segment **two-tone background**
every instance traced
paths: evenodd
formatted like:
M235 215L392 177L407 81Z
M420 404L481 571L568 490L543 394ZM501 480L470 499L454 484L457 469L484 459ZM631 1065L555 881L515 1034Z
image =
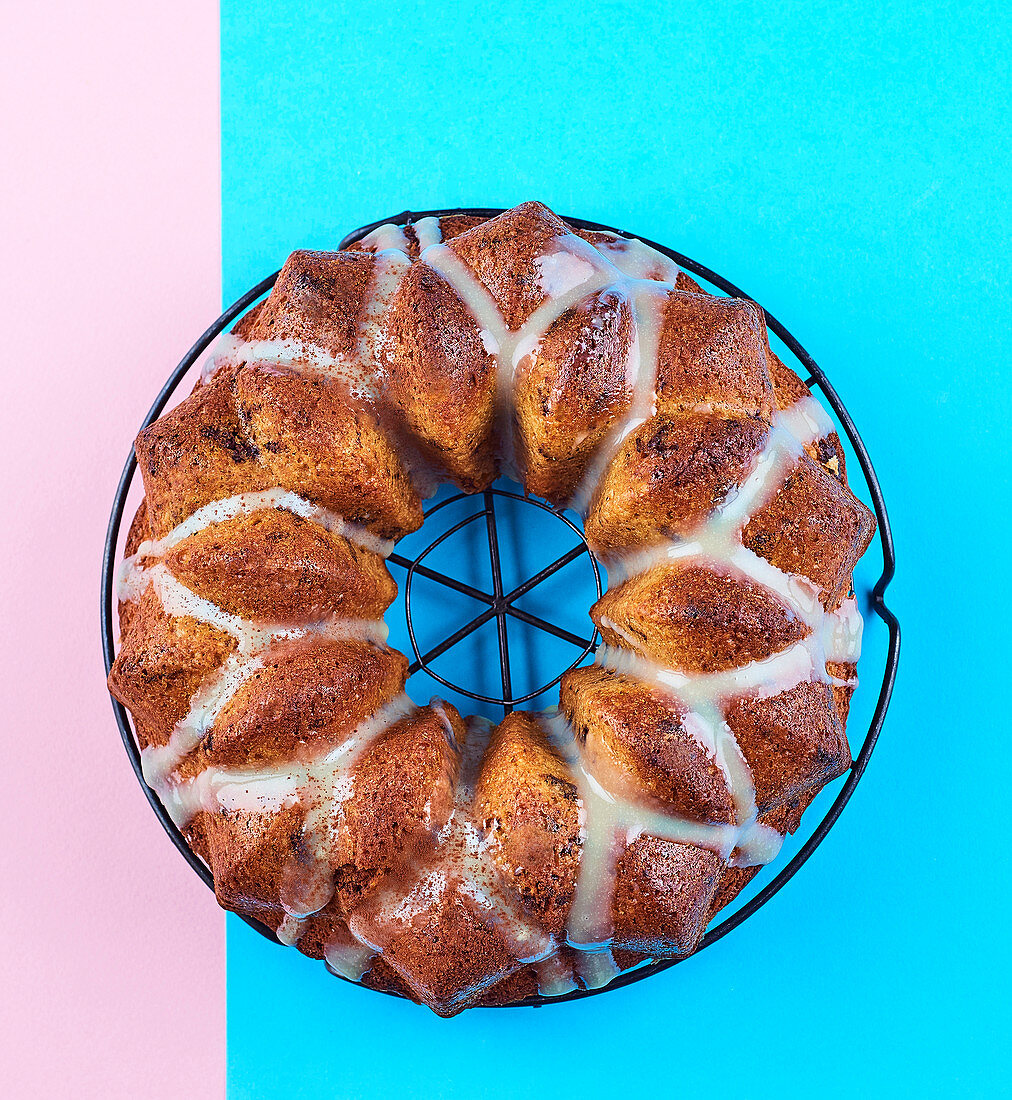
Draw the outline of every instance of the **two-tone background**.
M14 1097L339 1098L751 1096L993 1096L1009 1089L1009 662L1010 170L1010 22L1002 4L409 4L238 2L149 5L99 0L9 9L0 35L2 310L0 414L0 610L0 1095ZM745 287L800 338L836 383L870 446L891 508L900 565L890 598L905 626L905 647L895 702L871 767L839 826L795 880L750 923L709 951L646 984L576 1004L535 1011L474 1012L452 1021L330 980L320 967L262 942L221 911L162 835L123 758L104 687L98 647L98 566L109 502L132 435L170 368L220 308L300 246L331 247L349 229L400 209L461 205L507 206L531 198L667 242Z

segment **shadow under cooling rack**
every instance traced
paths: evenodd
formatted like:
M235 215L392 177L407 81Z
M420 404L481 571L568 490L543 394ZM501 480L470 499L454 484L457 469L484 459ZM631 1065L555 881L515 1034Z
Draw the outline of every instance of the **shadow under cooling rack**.
M550 513L570 527L578 542L569 560L588 554L598 594L601 590L601 570L584 543L582 531L559 509L498 487L485 493L482 506L412 557L395 553L389 561L404 570L406 626L415 658L411 672L423 671L461 694L508 711L557 685L564 671L535 691L515 693L507 628L511 619L569 642L579 653L570 668L593 652L597 639L596 631L586 638L545 617L517 607L517 601L553 572L569 562L547 562L545 575L532 574L518 586L505 589L495 504L513 499ZM792 858L766 885L708 932L699 943L696 954L734 930L780 891L816 850L840 816L865 771L882 728L895 681L900 649L900 622L885 603L885 592L895 573L894 545L885 502L870 456L850 414L823 371L790 332L765 310L766 323L790 351L806 384L821 391L849 441L859 465L878 521L877 537L883 556L883 569L868 596L868 609L882 620L888 631L888 642L876 704L866 732L850 770L828 810ZM434 671L431 665L439 656L489 623L496 624L502 693L476 692ZM413 589L417 577L425 577L484 605L481 612L432 646L420 647L412 611ZM424 564L438 545L464 527L484 518L490 556L491 592ZM131 450L115 493L104 549L101 589L101 630L104 661L107 675L115 657L114 608L118 545L127 498L136 470L136 458ZM172 372L141 425L143 429L160 416L182 380L219 334L273 287L278 271L246 292L205 331ZM144 782L139 749L125 707L113 699L115 719L137 780L165 831L195 872L213 889L211 870L191 849L154 791ZM751 298L732 283L695 261L657 242L594 222L564 218L573 227L636 237L697 277L732 297ZM601 994L645 978L675 965L679 960L656 960L622 973L601 990L577 990L557 998L534 997L507 1007L536 1006ZM355 230L340 243L343 249L382 224L404 225L424 217L459 214L493 217L502 209L458 208L398 214ZM426 518L466 496L459 493L427 507ZM245 916L246 923L276 943L274 931Z

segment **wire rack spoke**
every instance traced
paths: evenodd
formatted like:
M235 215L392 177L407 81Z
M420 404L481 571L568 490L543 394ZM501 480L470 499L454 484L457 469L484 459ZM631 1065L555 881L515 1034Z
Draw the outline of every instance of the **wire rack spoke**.
M589 553L589 547L585 544L573 548L504 596L505 603L511 604L518 599L585 553Z
M470 635L497 615L496 609L491 607L474 618L420 657L417 666L410 666L415 669L424 667Z
M546 620L510 605L505 609L508 615L526 624L544 631L581 648L593 647L596 643L593 638L589 640L573 633Z
M490 605L494 603L494 599L490 594L433 569L418 564L403 556L396 554L389 554L387 561L406 569L412 569L414 573L466 595L473 599Z
M487 489L484 495L486 506L486 523L495 601L494 607L496 616L500 658L503 707L506 714L512 712L512 679L510 663L508 637L502 584L501 565L495 516L494 494Z

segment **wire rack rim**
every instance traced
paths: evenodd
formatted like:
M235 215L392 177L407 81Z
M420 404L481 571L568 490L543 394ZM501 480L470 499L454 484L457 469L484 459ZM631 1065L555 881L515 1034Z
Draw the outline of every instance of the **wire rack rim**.
M885 591L895 575L896 564L894 543L884 495L867 448L850 414L824 372L790 332L764 308L767 326L782 340L807 373L807 384L820 387L852 445L869 491L878 522L877 535L883 554L883 569L871 592L869 607L886 624L888 644L880 690L867 733L848 776L829 810L797 853L766 886L703 937L690 959L738 927L777 894L816 850L840 816L865 771L882 729L894 687L900 654L901 632L898 618L885 602ZM127 497L136 469L136 457L131 449L117 484L103 551L100 616L104 666L107 676L116 655L113 616L117 545ZM142 431L160 415L180 382L217 335L273 287L280 269L243 294L200 336L167 379L140 427ZM155 793L144 781L139 750L124 706L110 696L118 729L134 774L158 820L178 851L211 890L215 888L209 867L192 850ZM724 277L692 259L647 237L595 222L567 217L563 219L573 227L634 237L732 297L753 299ZM578 989L557 998L532 997L501 1008L539 1007L573 1001L615 990L668 969L685 959L664 959L650 962L619 974L609 985L597 990ZM494 217L504 208L449 208L419 212L406 211L356 229L341 241L342 250L385 223L405 225L424 217L463 215ZM273 942L279 942L273 930L254 919L237 913L246 924Z

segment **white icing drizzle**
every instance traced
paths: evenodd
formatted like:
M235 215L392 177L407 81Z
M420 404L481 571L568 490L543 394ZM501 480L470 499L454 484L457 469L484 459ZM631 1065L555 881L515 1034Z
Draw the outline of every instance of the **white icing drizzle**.
M561 249L536 257L534 262L538 270L537 283L544 296L550 300L570 293L583 285L594 276L596 269L594 264L571 251Z
M367 748L380 736L398 722L414 713L417 709L405 693L401 693L362 722L342 743L326 752L320 760L309 766L302 788L308 809L302 827L304 858L307 852L311 858L307 864L290 857L282 871L281 902L286 915L292 919L285 931L292 946L299 940L307 918L325 907L333 895L334 874L330 859L342 804L353 795L353 768Z
M283 944L287 946L295 946L300 938L302 927L302 923L298 918L294 917L290 914L286 913L279 926L276 933L278 940Z
M701 708L745 693L756 699L769 698L790 690L801 683L817 680L828 681L825 671L825 654L821 637L810 632L805 638L763 660L712 673L688 673L661 666L624 648L601 645L595 655L595 661L599 666L624 675L651 682L674 694L694 708Z
M420 219L412 224L418 244L419 251L423 251L428 247L434 244L441 243L443 239L441 230L440 219L434 215Z
M585 515L598 484L608 466L628 436L656 413L656 378L659 342L668 292L673 288L665 284L647 282L636 284L630 297L633 319L633 336L627 361L627 385L631 391L631 400L626 414L616 425L591 459L570 504L575 511Z
M298 628L262 626L225 611L212 602L196 594L175 578L162 562L144 571L149 583L157 595L166 614L172 617L190 617L231 635L236 640L238 652L243 655L249 655L264 648L276 639L298 637L302 632Z
M348 925L353 935L370 951L380 953L401 928L406 930L418 916L438 903L449 887L457 891L494 922L514 959L521 965L542 963L545 987L568 988L562 967L551 962L559 947L553 937L533 924L522 911L519 903L504 889L491 852L497 842L478 825L473 816L474 791L491 728L482 718L468 718L469 733L461 751L461 762L453 809L437 837L439 856L406 885L388 888L369 906L370 916L364 919L351 918Z
M295 639L314 636L331 640L357 640L379 642L385 640L387 629L385 623L360 620L328 620L290 628L270 628L261 630L258 636L252 628L242 638L236 652L228 657L216 674L206 678L191 699L187 714L175 725L167 743L160 746L149 746L140 753L145 781L156 790L162 791L168 779L181 763L199 744L229 701L248 679L264 667L263 655L272 642L281 638ZM166 613L172 615L179 614L165 607Z
M400 458L405 466L414 489L422 498L431 497L438 487L438 482L413 443L385 413L381 396L388 369L388 316L401 281L411 266L407 238L401 227L386 224L363 239L375 247L371 285L361 307L358 342L351 354L335 354L315 344L292 339L272 340L245 340L233 333L222 334L215 342L203 364L201 378L205 382L224 366L246 362L258 365L261 369L322 375L340 383L353 401L369 409L379 420L382 426L397 437ZM441 238L438 218L420 220L420 238L437 243Z
M198 509L159 540L146 540L139 545L134 555L123 560L132 564L123 571L128 572L138 560L150 557L160 557L187 538L204 530L210 526L241 516L248 516L263 510L283 510L293 513L386 559L393 548L393 540L376 536L360 525L349 522L330 510L311 502L291 491L279 487L262 491L241 493L214 501Z
M383 354L387 316L400 283L412 263L402 250L385 250L376 253L374 275L371 292L364 305L360 330L361 334L355 362L369 380L369 393L375 395L377 385L385 370Z
M237 641L236 650L213 676L206 678L192 698L186 716L176 724L166 745L148 747L141 753L143 774L147 783L165 796L168 777L201 741L229 700L248 678L263 667L262 654L272 643L284 639L296 639L312 634L329 639L385 642L389 630L383 621L329 619L297 625L259 624L227 612L182 584L158 558L185 539L216 523L269 508L288 510L386 557L393 545L286 490L276 489L235 495L204 505L160 540L145 540L134 554L121 561L118 579L118 594L121 601L137 602L149 586L153 588L167 616L190 617L229 634Z
M566 964L560 952L557 951L535 964L535 969L539 995L546 997L560 997L580 987L575 979L572 967Z
M700 566L721 574L756 583L774 594L809 629L805 638L783 652L749 666L703 677L640 666L641 675L667 686L694 705L746 691L776 694L806 680L832 681L825 668L826 661L855 662L860 651L861 618L852 596L831 613L825 611L817 584L804 576L786 573L742 544L741 532L750 519L776 493L807 445L835 429L826 414L812 411L819 403L809 396L776 416L756 464L735 495L715 511L688 540L663 542L617 559L610 568L619 583L657 565ZM639 649L636 639L616 628L615 622L602 620L602 625L616 632L631 649ZM601 648L602 660L618 660L608 647Z
M364 752L384 731L417 710L403 692L358 725L338 746L328 746L314 760L282 762L258 768L230 768L210 766L191 779L173 782L167 774L148 782L155 788L174 822L182 829L200 812L238 811L251 814L272 813L301 803L307 809L302 829L308 865L289 858L282 870L281 901L285 914L277 934L282 942L294 947L303 931L307 918L327 905L333 893L333 871L328 858L340 805L353 794L352 769ZM338 971L349 976L359 960L358 981L372 957L352 947L336 944L328 945L327 959Z
M807 608L818 602L813 583L800 576L789 576L741 545L741 531L755 513L767 503L786 479L807 446L834 428L823 410L821 418L812 414L811 405L818 405L814 398L804 398L794 406L775 415L763 446L750 473L732 496L722 503L688 539L676 541L669 540L621 555L609 563L609 570L619 583L656 565L668 562L701 560L710 565L726 566L771 588L786 599L794 611L794 601Z
M205 680L191 699L188 712L175 726L167 743L161 746L149 746L141 752L142 768L145 780L155 790L162 790L168 777L199 744L228 702L245 682L264 666L260 657L242 658L234 654L229 656L217 674Z
M213 675L206 677L192 697L186 714L174 727L166 744L146 747L140 754L145 781L167 800L169 780L182 761L196 748L230 699L250 677L263 668L263 654L276 641L314 636L331 640L355 640L384 643L389 630L383 621L332 618L292 625L258 623L227 612L182 584L161 561L141 566L204 525L219 521L223 515L235 515L252 502L234 496L203 509L204 516L195 515L160 540L143 543L137 554L124 560L119 579L119 599L136 603L149 586L154 590L167 616L193 618L235 638L236 649ZM265 494L243 494L243 498L261 497Z
M504 894L491 850L496 842L475 822L472 811L476 783L492 729L487 722L470 720L467 740L462 747L462 756L454 809L440 836L440 842L457 842L451 849L457 857L453 862L453 873L459 877L459 890L494 920L499 931L508 941L512 955L522 964L539 962L555 953L557 946L553 938L529 921Z
M408 242L400 226L384 225L363 239L375 247L371 288L363 303L357 344L352 354L336 354L314 343L291 339L267 340L246 340L233 333L220 334L206 357L201 370L201 378L205 383L224 365L244 362L255 363L263 367L317 373L343 383L351 397L368 405L376 404L385 366L383 353L387 316L398 287L411 262L407 254ZM436 222L435 239L439 240L438 219L423 219ZM431 228L427 228L428 237L434 236Z
M373 402L376 396L375 379L370 369L370 360L362 354L361 344L352 355L335 354L317 345L294 339L246 340L234 333L222 333L208 351L201 368L201 379L205 384L223 367L245 363L257 365L269 371L300 372L322 375L343 384L353 398L366 402ZM377 278L392 264L388 261L384 263L382 258L400 253L384 253L377 256ZM365 306L368 317L372 300Z
M394 250L407 254L409 247L409 243L402 226L395 225L391 223L386 223L378 227L362 238L360 243L379 252Z
M230 635L236 640L238 654L248 657L261 651L276 640L299 638L311 632L318 632L330 637L351 638L380 643L386 640L388 629L383 621L334 619L294 626L256 623L225 611L212 602L199 596L176 579L163 563L159 562L149 568L132 571L120 586L120 599L137 601L149 585L154 589L166 614L172 617L191 617Z
M835 433L836 428L822 404L812 396L808 395L800 399L788 408L778 412L778 418L783 428L803 444L807 445Z
M517 331L510 330L490 292L443 241L438 217L422 218L413 226L423 260L446 280L474 317L485 352L496 360L497 435L504 474L519 479L514 453L512 395L517 367L527 355L535 355L546 333L555 321L579 302L607 290L627 295L633 314L633 339L627 366L628 383L632 392L630 410L602 447L577 492L573 507L584 510L605 467L628 434L654 413L657 348L666 295L672 289L679 269L668 259L636 239L607 234L595 247L568 230L554 239L554 246L536 259L539 286L546 299ZM307 369L343 379L353 396L375 403L378 383L384 373L384 334L386 318L399 282L410 266L407 238L401 226L386 224L372 231L361 242L375 249L377 267L372 294L365 305L359 346L352 357L336 356L320 348L297 341L244 341L230 333L219 338L201 373L205 380L226 362L255 361L293 370ZM412 462L411 477L422 495L432 495L431 475Z
M512 414L514 380L519 363L528 355L535 355L546 333L564 313L586 299L607 290L628 295L634 313L634 336L628 371L634 391L627 425L618 431L621 438L652 409L656 353L664 298L672 286L627 275L599 250L573 233L566 232L553 239L553 246L536 259L539 286L545 298L518 330L510 330L494 298L477 277L447 245L429 245L419 257L448 283L475 319L485 351L496 360L496 398L499 442L504 472L515 478L520 477L515 465Z
M824 642L827 660L841 663L856 664L860 657L863 631L863 620L858 609L856 597L850 596L843 600L839 608L828 615L824 636Z
M178 782L166 777L149 783L156 791L178 828L185 828L199 812L217 813L226 810L253 814L275 812L300 802L301 792L310 777L307 765L290 762L262 768L238 768L208 767L193 778Z
M765 505L788 476L803 450L803 443L788 431L778 415L774 420L763 447L751 471L734 494L715 510L690 538L678 541L666 540L651 546L624 554L609 562L609 570L617 584L658 564L701 561L711 567L735 568L739 572L751 577L757 571L764 572L763 583L780 591L783 573L741 545L741 532L751 517ZM796 583L811 589L813 584L805 578L797 578Z
M588 947L579 950L577 958L577 970L584 988L589 989L600 989L606 986L622 972L615 959L612 950L606 947L595 949Z
M596 246L622 273L630 278L640 280L653 280L674 285L680 270L676 264L666 256L635 238L622 237L610 232L602 232Z
M836 430L815 398L805 398L775 418L760 457L734 497L717 510L688 541L668 542L627 556L614 564L614 572L623 579L663 563L701 566L760 584L778 596L792 614L809 628L805 637L766 659L716 673L694 674L661 666L646 658L636 638L605 617L600 624L621 639L624 647L601 645L594 659L598 665L658 686L682 702L687 709L682 719L685 730L700 742L722 772L735 809L734 825L692 822L630 803L609 787L608 777L593 774L564 717L557 713L545 715L550 737L571 768L581 799L583 847L574 900L567 924L567 942L580 951L578 967L585 986L608 983L618 971L609 949L616 868L622 853L641 834L712 849L732 866L744 867L767 863L777 855L783 841L779 833L759 822L752 773L723 714L726 703L739 694L770 698L805 682L841 683L826 672L826 661L855 662L860 651L861 619L853 596L827 615L817 586L805 577L787 574L742 545L741 530L783 482L807 444Z
M344 977L357 982L361 981L376 956L376 952L364 945L357 943L349 944L333 941L324 945L323 951L326 962L335 971Z
M774 830L756 821L753 788L750 802L747 790L733 793L739 818L737 824L714 824L692 821L629 801L610 788L606 779L593 773L565 717L555 709L542 716L549 738L570 768L581 800L581 830L583 845L574 898L567 922L567 942L579 951L591 953L590 973L582 976L586 981L612 977L606 956L612 937L612 909L617 865L624 851L639 837L644 835L709 849L734 866L753 866L771 861L779 851L783 838ZM747 768L734 768L723 764L733 783L750 782ZM715 730L710 736L713 743L725 730ZM696 721L703 724L707 719L698 714Z

